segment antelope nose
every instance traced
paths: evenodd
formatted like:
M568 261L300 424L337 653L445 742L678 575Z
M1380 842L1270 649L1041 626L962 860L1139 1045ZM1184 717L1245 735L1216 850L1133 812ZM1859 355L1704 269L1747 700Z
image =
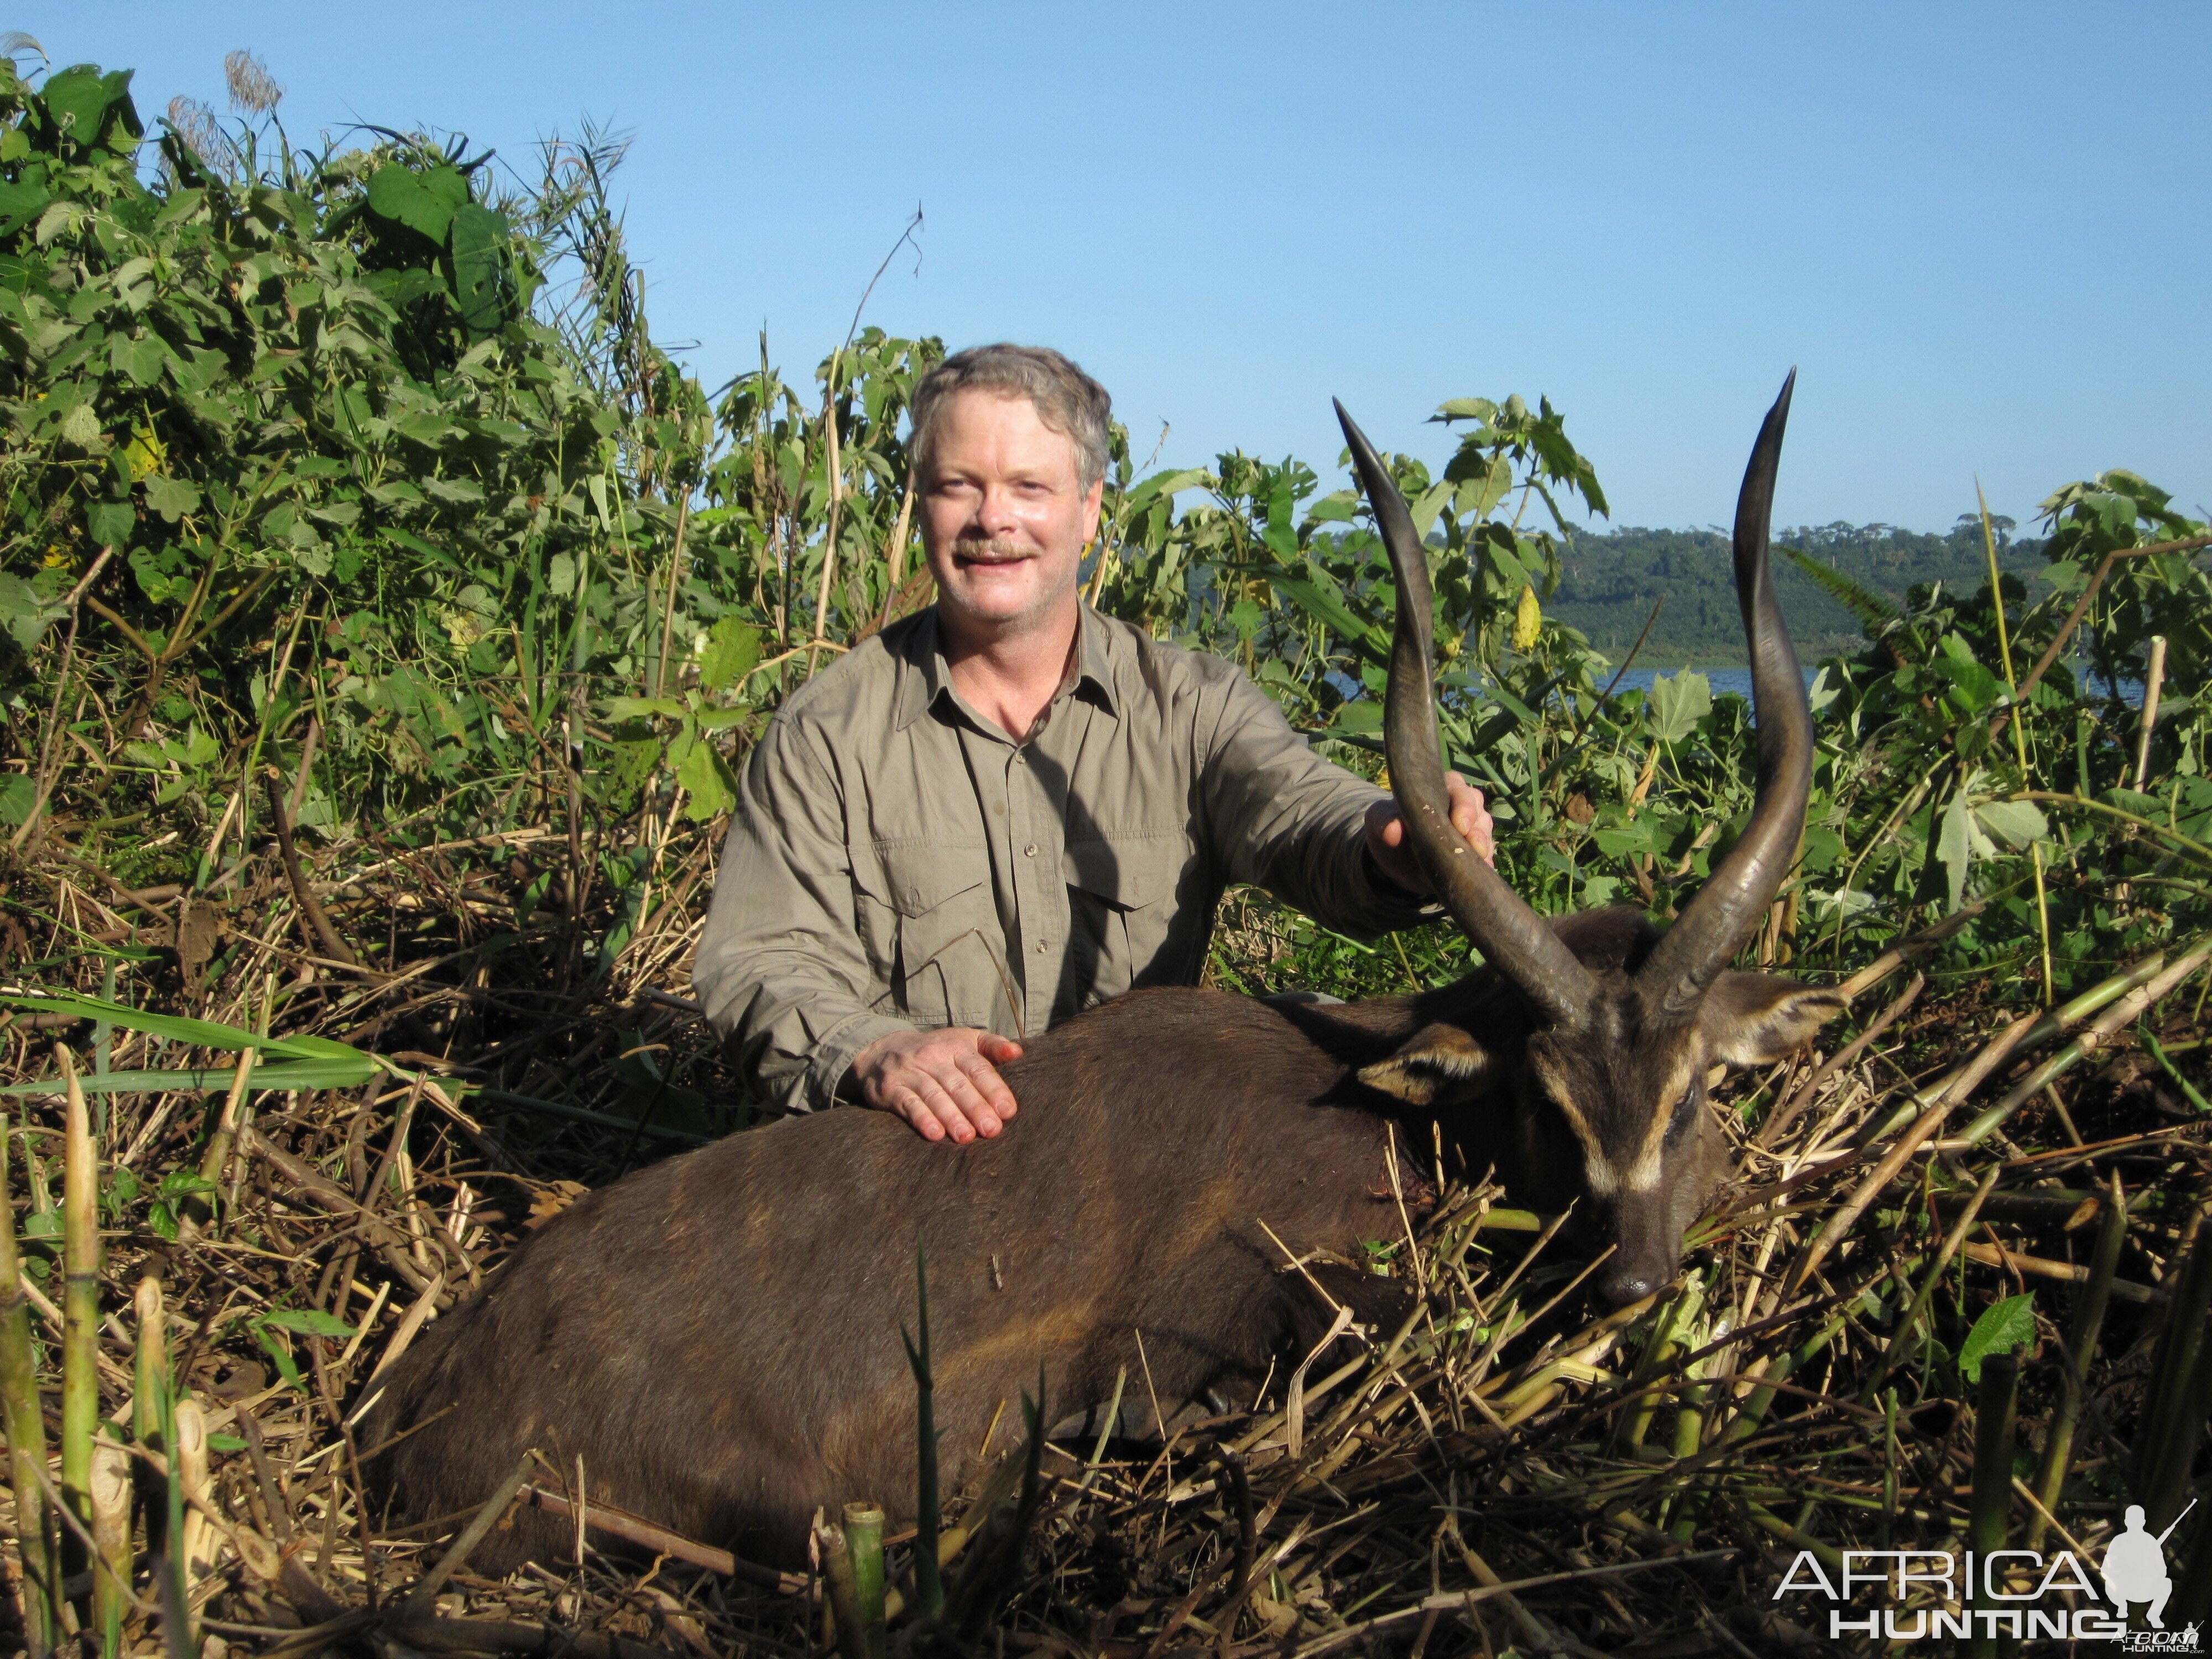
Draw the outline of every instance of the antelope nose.
M1625 1268L1602 1274L1598 1285L1600 1295L1613 1309L1624 1307L1651 1294L1657 1287L1657 1279L1650 1273L1632 1268Z

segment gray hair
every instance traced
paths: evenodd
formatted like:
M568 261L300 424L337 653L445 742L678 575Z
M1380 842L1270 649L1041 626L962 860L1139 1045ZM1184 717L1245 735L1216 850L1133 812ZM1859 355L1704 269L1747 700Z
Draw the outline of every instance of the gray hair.
M946 404L957 393L971 390L1028 398L1044 426L1070 439L1079 479L1085 490L1103 480L1108 465L1111 399L1103 386L1058 350L1001 343L970 348L951 355L923 378L912 395L910 448L913 471L926 475Z

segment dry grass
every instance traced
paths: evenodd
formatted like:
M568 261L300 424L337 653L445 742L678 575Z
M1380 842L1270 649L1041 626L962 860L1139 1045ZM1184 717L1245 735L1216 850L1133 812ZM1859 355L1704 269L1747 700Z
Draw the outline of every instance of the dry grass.
M2059 1517L2066 1538L2095 1551L2125 1501L2159 1337L2212 1175L2205 1122L2120 1025L1999 1128L1969 1140L1960 1131L2059 1047L2039 1036L1996 1059L1950 1107L1936 1092L2011 1027L1995 1000L1906 990L1900 973L1861 1004L1873 1042L1818 1072L1811 1057L1741 1083L1726 1102L1741 1180L1698 1236L1683 1279L1655 1305L1597 1318L1577 1288L1587 1268L1548 1221L1509 1210L1474 1170L1438 1168L1444 1200L1379 1260L1431 1293L1407 1329L1314 1360L1295 1404L1279 1373L1252 1411L1182 1421L1166 1445L1105 1439L1050 1451L1045 1509L992 1647L1152 1659L1169 1653L1771 1653L1827 1636L1774 1586L1798 1550L1962 1546L1974 1477L1975 1411L1954 1364L1962 1334L1987 1304L2032 1290L2037 1330L2020 1389L2019 1443L2039 1450L2065 1382L2062 1347L2104 1200L2118 1187L2129 1216ZM16 940L41 983L102 988L84 939L167 941L140 971L140 1003L368 1040L412 1071L357 1092L259 1096L228 1178L236 1200L195 1236L166 1241L148 1223L161 1177L196 1164L211 1096L115 1095L100 1127L108 1181L127 1168L146 1191L107 1215L100 1406L117 1414L133 1392L132 1291L149 1274L164 1285L170 1364L210 1414L216 1562L193 1593L211 1647L299 1656L332 1644L392 1651L646 1644L672 1651L807 1653L819 1638L810 1590L627 1553L598 1532L576 1561L495 1583L455 1571L432 1600L404 1600L468 1516L406 1532L364 1510L362 1469L377 1454L350 1434L377 1368L481 1278L532 1220L696 1131L737 1127L692 1099L731 1097L693 1016L662 989L682 969L706 890L706 843L671 856L647 896L585 896L585 923L629 905L636 937L603 971L555 893L546 920L518 914L560 836L528 835L419 853L354 851L331 909L344 935L386 942L374 975L319 960L272 860L243 867L210 918L173 896L130 895L53 859L11 878L51 895L53 941ZM59 1171L58 1105L38 1097L16 1119L15 1196L33 1254ZM50 1076L50 1032L7 1031L15 1077ZM115 1031L106 1066L179 1066L185 1055ZM2169 1053L2199 1040L2187 996L2149 1011ZM263 1323L278 1310L319 1310L358 1334L319 1339ZM125 1645L153 1651L161 1621L133 1609ZM515 1096L584 1108L616 1123L551 1116ZM43 1381L55 1384L55 1328L41 1324ZM2035 1524L2032 1500L2013 1494L2013 1536ZM1280 940L1261 939L1242 960L1280 961ZM1907 1336L1904 1312L1926 1287L1926 1311ZM535 1484L558 1498L566 1474L545 1469Z

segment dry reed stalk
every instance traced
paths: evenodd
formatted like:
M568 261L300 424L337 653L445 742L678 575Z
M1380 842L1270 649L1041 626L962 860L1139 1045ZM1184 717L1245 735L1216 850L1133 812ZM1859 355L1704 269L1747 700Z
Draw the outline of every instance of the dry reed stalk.
M176 1559L181 1563L188 1592L212 1572L215 1564L215 1529L209 1517L213 1499L205 1416L198 1401L188 1397L178 1401L173 1408L177 1477L185 1512L182 1518L181 1539L175 1547Z
M249 1047L240 1051L234 1074L215 1132L211 1134L198 1170L200 1179L217 1192L225 1188L233 1148L239 1136L243 1105L259 1051ZM214 1215L214 1206L209 1198L196 1194L183 1206L183 1218L196 1229L207 1224Z
M64 1194L63 1387L60 1460L62 1493L70 1510L88 1533L92 1522L94 1449L98 1419L100 1255L97 1226L97 1168L86 1100L70 1050L58 1043L53 1051L67 1085Z
M90 1626L112 1651L120 1641L134 1566L131 1531L132 1484L131 1453L120 1442L101 1435L93 1449L88 1485L88 1528L97 1563L92 1576L92 1615Z

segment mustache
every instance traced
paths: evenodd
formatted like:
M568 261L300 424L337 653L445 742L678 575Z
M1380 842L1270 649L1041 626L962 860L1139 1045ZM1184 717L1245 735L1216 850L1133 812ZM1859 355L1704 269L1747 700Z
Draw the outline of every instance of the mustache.
M974 561L1002 561L1026 557L1029 550L1011 541L1000 538L962 538L951 544L950 552L955 559Z

